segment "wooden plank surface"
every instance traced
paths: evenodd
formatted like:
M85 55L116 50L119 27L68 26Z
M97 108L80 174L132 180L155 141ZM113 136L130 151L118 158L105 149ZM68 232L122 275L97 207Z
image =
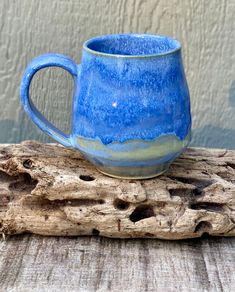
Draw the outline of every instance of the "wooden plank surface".
M24 292L33 291L118 291L154 291L158 292L189 291L201 292L210 291L224 291L229 292L235 290L235 238L204 238L177 242L152 239L132 239L126 240L97 237L81 237L75 238L34 236L30 235L18 235L10 238L5 241L0 241L0 291L20 291Z

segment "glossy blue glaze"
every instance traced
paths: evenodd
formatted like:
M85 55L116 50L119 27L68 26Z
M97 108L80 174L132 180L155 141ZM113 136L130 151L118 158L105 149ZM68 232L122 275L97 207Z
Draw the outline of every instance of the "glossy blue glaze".
M183 151L189 142L191 123L189 93L183 67L181 55L181 47L179 42L171 38L163 36L125 34L127 35L111 35L93 38L84 43L81 65L77 65L68 57L57 54L49 54L38 57L28 66L22 80L21 87L21 99L25 110L36 124L46 133L67 147L72 147L81 151L91 161L99 167L101 166L103 171L115 176L135 177L142 178L156 175L159 169L165 170L162 165L167 167L171 161ZM48 66L58 66L63 68L73 75L75 82L75 92L73 102L73 115L72 128L70 136L64 134L45 119L34 107L29 97L29 88L32 77L38 70ZM119 167L116 172L115 167Z
M36 125L44 132L60 143L67 147L71 147L70 137L63 133L48 121L35 107L30 98L29 94L30 84L32 79L36 72L43 68L55 66L60 67L66 70L72 75L77 85L77 77L78 73L77 66L72 59L64 55L51 53L52 54L45 54L38 57L33 60L27 67L22 78L21 83L20 90L21 102L26 112Z

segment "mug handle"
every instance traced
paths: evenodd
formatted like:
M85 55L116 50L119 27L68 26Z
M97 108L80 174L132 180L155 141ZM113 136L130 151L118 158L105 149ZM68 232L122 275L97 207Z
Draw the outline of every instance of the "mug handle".
M78 72L79 66L70 58L61 54L57 54L51 53L39 56L32 60L32 61L27 67L25 71L21 82L20 91L21 102L25 111L32 120L41 130L66 147L72 147L70 136L64 133L58 129L42 115L34 105L31 99L29 94L30 84L35 73L41 69L54 66L62 68L66 70L73 76L75 87L77 86L78 78Z

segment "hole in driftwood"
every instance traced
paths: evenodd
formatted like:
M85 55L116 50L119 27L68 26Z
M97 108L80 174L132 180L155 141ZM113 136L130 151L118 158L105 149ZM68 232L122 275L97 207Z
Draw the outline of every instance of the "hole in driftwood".
M224 211L224 204L219 203L205 202L197 202L199 203L194 203L190 205L190 208L194 210L199 210L201 209L214 212L220 212Z
M3 183L9 183L9 190L19 192L31 192L36 186L38 182L37 180L32 179L32 177L27 173L22 173L17 176L12 176L0 170L0 184Z
M38 182L37 180L32 179L32 177L27 173L22 173L21 175L20 173L18 177L14 177L14 181L10 183L9 188L9 190L20 192L31 192L36 186Z
M207 171L202 171L201 173L205 175L209 175Z
M101 200L89 199L71 199L69 200L62 200L61 203L62 205L79 206L91 206L99 204L104 204L105 202L104 200L100 199ZM56 200L56 203L60 204L60 201L58 200Z
M29 159L27 159L23 161L23 164L24 168L29 169L32 167L32 161Z
M200 179L188 178L176 177L175 180L188 184L193 185L196 187L194 190L190 190L184 189L182 187L183 192L182 193L180 191L176 190L173 190L173 197L174 196L179 195L177 196L182 196L181 194L184 196L189 195L198 196L202 195L204 188L208 187L209 186L213 183L213 181L208 179ZM187 193L184 192L186 191ZM175 191L175 194L174 192ZM177 193L179 194L176 194Z
M92 235L98 236L100 233L100 231L94 228L93 230L92 228Z
M200 221L202 222L199 222L196 226L194 231L195 233L198 232L208 233L212 228L212 224L210 222L204 221Z
M155 216L155 214L152 206L148 205L141 205L135 208L135 209L129 217L132 222L136 222L141 220L147 218Z
M150 233L145 233L145 236L150 237L154 237L154 234Z
M124 201L120 199L115 199L113 203L114 207L117 209L121 210L125 210L129 208L129 203Z
M194 185L198 188L201 189L203 189L209 186L213 183L213 181L208 179L203 179L187 178L181 178L177 177L176 179L181 182L189 184Z
M201 189L196 187L196 188L192 190L191 195L194 196L201 196L203 193L203 189Z
M94 181L95 179L95 178L89 175L80 175L79 178L84 181Z
M227 162L227 164L226 162L227 166L232 167L230 168L235 169L235 164L233 163Z
M51 200L39 198L33 198L29 197L29 198L24 200L24 205L27 205L32 207L33 208L53 209L56 209L62 207L80 207L80 209L78 210L82 211L82 207L85 206L92 206L100 204L102 204L106 201L102 200L88 199L73 199L55 200Z
M180 188L176 189L169 189L169 192L171 196L175 196L184 197L192 195L193 191L192 193L193 190L188 189L184 188Z
M16 177L8 175L8 174L0 170L0 183L6 182L10 182L15 180L16 178Z

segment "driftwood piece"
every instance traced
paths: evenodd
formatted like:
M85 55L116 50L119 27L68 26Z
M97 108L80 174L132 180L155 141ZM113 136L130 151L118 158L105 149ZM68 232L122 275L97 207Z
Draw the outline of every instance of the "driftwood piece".
M114 179L101 174L77 152L52 144L42 144L37 142L27 141L21 144L7 145L0 145L0 232L4 235L16 234L28 232L45 235L97 235L122 238L144 237L168 239L178 239L199 237L204 233L220 236L235 236L235 151L198 148L189 148L180 158L175 161L166 174L154 179L137 181Z

